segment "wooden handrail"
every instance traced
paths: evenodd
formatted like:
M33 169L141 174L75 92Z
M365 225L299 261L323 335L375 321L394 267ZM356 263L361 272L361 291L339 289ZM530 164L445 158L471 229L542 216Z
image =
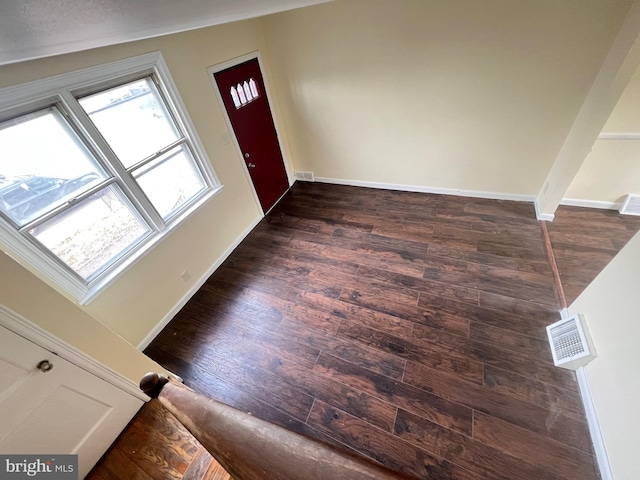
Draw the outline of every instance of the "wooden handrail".
M156 373L147 373L140 382L140 387L146 394L159 400L197 439L235 480L394 480L411 478L333 446L308 438L272 424L202 395L179 383L174 382Z

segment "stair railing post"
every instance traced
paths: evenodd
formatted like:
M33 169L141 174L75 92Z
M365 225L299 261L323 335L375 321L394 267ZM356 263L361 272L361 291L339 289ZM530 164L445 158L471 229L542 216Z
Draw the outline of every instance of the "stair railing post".
M159 400L197 439L235 480L395 480L412 478L388 469L378 464L335 447L295 433L209 398L155 373L147 373L140 382L141 389L150 396Z

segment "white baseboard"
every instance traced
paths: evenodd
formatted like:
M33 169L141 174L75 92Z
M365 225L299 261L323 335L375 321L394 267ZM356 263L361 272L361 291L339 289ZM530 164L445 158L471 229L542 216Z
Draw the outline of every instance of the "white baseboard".
M611 132L607 133L600 133L597 139L604 140L640 140L640 132L632 132L622 133Z
M174 306L163 318L145 337L136 347L141 351L146 348L189 300L202 286L215 271L228 257L233 251L255 227L264 217L260 216L253 221L235 240L223 253L218 259L201 277L192 287Z
M621 203L612 202L588 200L579 199L563 198L560 203L560 205L582 207L598 209L619 210ZM540 212L540 207L536 199L534 202L536 213L536 219L551 222L555 219L555 214L548 214Z
M597 463L599 468L602 480L615 480L612 472L596 413L588 380L584 367L579 367L576 372L579 388L586 414L589 429L593 445Z
M396 184L377 182L373 182L323 177L315 177L315 182L355 186L382 189L415 192L439 194L491 199L527 202L532 202L536 199L534 195L527 195L506 193L444 188L413 185Z
M579 199L563 198L560 204L562 205L600 209L619 210L621 203L603 201L585 200Z
M533 202L534 204L536 214L536 218L541 221L553 222L555 215L553 214L542 213L537 199L536 197Z

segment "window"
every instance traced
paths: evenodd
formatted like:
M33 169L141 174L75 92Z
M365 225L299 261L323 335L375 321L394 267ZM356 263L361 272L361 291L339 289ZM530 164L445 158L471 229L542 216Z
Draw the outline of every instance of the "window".
M248 80L231 87L230 91L236 110L246 105L259 97L257 85L253 78L251 78Z
M189 122L161 56L156 53L0 91L0 204L0 238L6 250L33 271L66 291L78 300L86 303L191 213L221 189L202 147Z

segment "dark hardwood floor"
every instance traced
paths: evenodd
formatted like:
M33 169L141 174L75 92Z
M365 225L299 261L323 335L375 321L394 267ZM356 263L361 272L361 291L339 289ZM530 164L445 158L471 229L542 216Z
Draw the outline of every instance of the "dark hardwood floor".
M421 479L574 479L599 479L574 373L553 366L544 327L558 319L560 307L540 225L530 204L297 182L280 204L260 223L144 352L180 376L191 388L298 433L336 444ZM124 433L89 478L197 478L183 475L195 456L193 445L161 425L168 451L152 451L141 459L127 450L143 449L148 440L138 430ZM622 248L635 227L607 229L609 218L597 220L574 241L573 231L590 223L588 211L577 225L572 214L559 213L549 233L564 284L588 278L580 270L594 249ZM613 235L609 243L589 244L589 234ZM127 462L145 466L145 477L127 473ZM156 406L146 405L139 416L160 411ZM123 469L109 477L106 472L117 463Z
M156 399L146 403L86 478L92 480L233 480L227 473L186 429Z
M563 291L569 306L620 250L640 229L640 216L619 215L617 211L600 210L565 206L561 206L556 210L554 222L546 224L559 272Z

